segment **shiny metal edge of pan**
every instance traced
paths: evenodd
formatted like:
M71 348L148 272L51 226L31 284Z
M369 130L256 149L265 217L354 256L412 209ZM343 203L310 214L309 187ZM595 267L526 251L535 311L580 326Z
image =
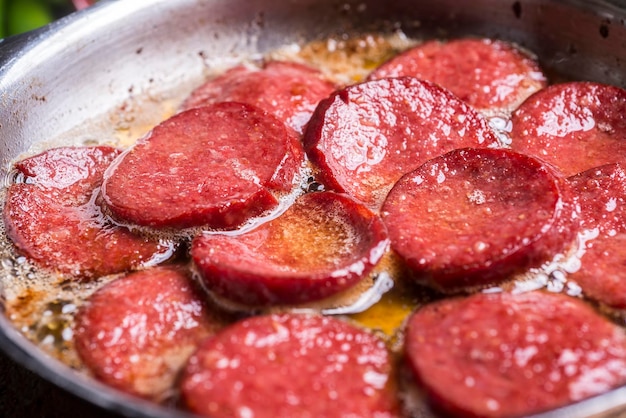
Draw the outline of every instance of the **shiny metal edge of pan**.
M6 175L10 162L37 143L75 128L96 115L103 115L133 95L149 95L176 100L182 97L201 81L215 56L236 60L249 55L264 52L284 43L305 41L341 33L401 29L410 37L489 36L512 41L536 53L544 67L568 78L599 81L624 87L626 82L626 2L593 0L477 0L470 3L454 0L343 1L331 0L179 0L144 0L140 2L122 1L102 1L92 8L76 13L40 30L0 41L0 172ZM76 372L48 357L21 335L4 315L0 315L0 348L16 361L58 386L105 409L131 417L161 417L186 416L180 411L172 411L122 394ZM616 417L626 404L626 386L605 394L544 414L537 417ZM2 284L0 280L0 312L2 307Z

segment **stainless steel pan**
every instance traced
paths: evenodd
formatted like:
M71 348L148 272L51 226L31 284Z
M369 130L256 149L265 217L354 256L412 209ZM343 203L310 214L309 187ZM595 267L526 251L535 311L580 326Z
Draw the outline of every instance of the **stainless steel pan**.
M214 66L271 50L277 46L346 33L402 30L410 37L487 36L513 41L536 53L544 67L566 78L602 81L624 87L626 82L626 1L590 0L385 0L144 0L140 1L103 1L41 30L0 42L0 175L6 176L11 161L34 146L44 148L71 132L73 141L80 143L116 134L136 122L149 126L162 119L164 103L175 103L187 94ZM11 358L57 385L101 407L128 416L168 417L181 414L120 394L81 375L49 358L22 336L5 316L0 315L0 346ZM552 417L623 416L626 405L626 386L606 394L546 415ZM0 277L0 313L2 306L2 279L9 273L5 269ZM118 108L125 116L112 120Z

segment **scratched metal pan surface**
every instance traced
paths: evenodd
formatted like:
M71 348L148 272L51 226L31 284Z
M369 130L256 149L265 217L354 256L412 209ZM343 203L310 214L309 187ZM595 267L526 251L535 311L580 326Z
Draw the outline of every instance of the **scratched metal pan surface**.
M512 41L536 53L543 67L569 78L598 81L626 87L626 1L578 0L430 0L143 0L139 1L102 1L92 8L76 13L41 30L0 41L0 176L5 177L13 160L37 144L71 131L77 132L91 120L129 102L131 96L176 101L200 83L215 58L236 60L243 57L266 52L286 43L300 43L343 33L401 30L411 38L450 37L467 35L493 37ZM62 388L112 412L131 417L171 417L185 414L129 397L108 388L48 357L36 346L27 341L3 313L3 280L6 270L0 277L0 348L14 360ZM546 417L604 417L623 416L626 405L626 386L600 396L542 415ZM155 113L153 121L149 114L145 123L158 122L159 115Z

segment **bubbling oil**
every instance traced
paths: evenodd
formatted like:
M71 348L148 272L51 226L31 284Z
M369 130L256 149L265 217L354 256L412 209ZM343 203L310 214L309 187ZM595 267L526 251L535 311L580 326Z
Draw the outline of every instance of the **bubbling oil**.
M0 284L0 302L7 316L17 329L42 349L71 367L85 370L73 347L74 316L91 294L120 275L102 277L89 281L78 281L58 273L40 269L18 253L8 239L3 226L0 232L0 266L2 273ZM250 315L267 312L319 312L330 315L344 315L384 337L392 351L400 353L403 342L403 326L408 316L422 305L447 296L419 284L419 278L413 277L393 251L389 250L370 274L353 287L322 301L294 306L275 306L268 308L241 306L207 291L208 297L221 308ZM397 53L420 42L399 32L389 35L371 34L330 38L303 45L287 45L269 53L266 58L302 62L320 70L340 87L362 81L371 70ZM175 113L183 97L175 95L145 99L135 95L106 115L101 116L57 138L36 143L23 158L56 146L109 145L126 149L148 133L151 127ZM545 265L512 278L500 286L465 290L471 292L527 291L542 288L557 292L568 291L578 295L575 283L568 282L564 273L579 261L586 237L582 235L567 254L558 256ZM155 232L154 230L118 223L139 233L151 235L163 240L181 242L181 248L186 252L191 238L199 233L241 234L281 215L301 194L325 190L313 168L306 162L296 179L293 193L277 196L280 203L278 208L250 221L234 231L208 231L199 228ZM494 118L491 124L498 133L503 146L509 145L507 120ZM5 187L16 180L14 172L4 180ZM5 201L6 187L0 191L0 200ZM190 264L188 255L183 253L182 262Z
M17 329L46 352L75 368L83 368L73 348L72 335L75 314L94 291L122 275L112 275L88 281L80 281L62 274L40 268L18 253L7 237L3 225L0 237L0 256L3 279L0 283L0 300L7 316ZM174 114L190 88L185 86L182 94L170 93L159 95L149 94L144 97L138 92L130 92L129 98L106 114L97 117L60 136L35 143L20 159L35 155L51 148L65 146L89 146L106 145L125 149L133 145L135 141L148 135L152 127ZM416 43L399 32L389 35L370 34L356 37L342 37L313 42L304 46L290 45L272 51L265 58L298 61L319 69L338 85L349 84L363 79L369 70L403 49ZM276 310L321 310L329 314L347 314L365 310L379 300L384 293L390 290L397 279L393 267L378 268L355 286L321 304L272 308ZM235 234L243 233L279 216L303 193L325 190L310 164L306 161L296 178L294 191L277 197L279 204L276 209L250 221L234 231L208 231L208 233ZM184 252L192 237L200 232L200 228L192 228L182 231L158 231L120 223L104 213L107 221L166 242L178 242ZM4 180L0 198L5 201L6 187L19 180L12 171ZM212 65L217 69L210 77L229 66ZM249 314L257 312L253 307L240 308ZM260 57L249 57L249 66ZM227 56L224 61L234 65Z

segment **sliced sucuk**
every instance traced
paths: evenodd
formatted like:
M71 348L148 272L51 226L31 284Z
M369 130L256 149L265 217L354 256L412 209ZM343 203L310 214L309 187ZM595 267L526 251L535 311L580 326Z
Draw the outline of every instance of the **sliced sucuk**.
M614 308L622 309L626 308L626 272L624 268L626 260L626 173L620 164L610 164L588 170L568 179L576 195L580 206L581 226L585 233L580 259L580 268L567 277L579 285L586 296Z
M249 318L227 328L214 337L205 341L189 361L182 379L182 397L189 410L206 417L222 416L287 417L387 417L398 416L391 374L391 359L383 341L371 333L331 317L284 314Z
M610 236L617 231L626 231L626 184L626 172L621 164L615 163L592 168L567 179L573 190L580 208L581 227L585 229L599 228L601 235Z
M102 192L106 204L113 217L121 221L154 228L184 228L202 226L217 229L234 229L252 218L277 207L277 195L291 192L304 158L301 145L295 133L274 117L258 108L242 103L227 102L188 110L172 117L154 128L149 135L115 161L105 174Z
M405 352L416 379L427 391L434 406L448 416L479 417L512 417L525 416L559 407L609 390L626 383L626 336L623 329L600 315L582 301L566 295L537 292L514 294L507 293L485 294L479 293L466 298L453 298L430 304L420 309L410 317L406 331Z
M617 87L588 82L572 82L553 85L529 97L512 115L511 147L521 152L537 156L552 164L568 176L573 175L604 164L621 162L626 154L626 90Z
M247 103L258 107L270 113L301 134L305 126L319 101L332 93L335 87L331 82L325 79L319 71L299 63L278 61L268 61L260 68L255 68L244 66L237 66L197 88L183 104L182 108L187 109L225 101L231 101Z
M626 233L622 231L611 237L604 236L589 240L585 242L584 252L581 258L581 267L576 272L567 275L567 280L572 281L580 286L584 295L609 307L617 309L626 309L626 275L623 268L626 263Z
M215 333L225 323L218 313L205 304L206 297L185 269L176 267L161 267L133 273L109 283L94 293L80 309L77 315L74 331L74 341L79 355L89 370L101 381L124 392L150 399L161 400L173 394L175 382L186 361L203 339Z
M58 273L82 279L86 279L125 271L140 267L146 263L168 258L172 253L173 245L135 235L125 228L114 225L107 221L96 204L104 171L121 151L111 147L100 146L96 147L55 148L21 161L15 164L16 181L8 187L6 203L4 210L4 222L7 234L19 251L38 264Z
M304 137L305 149L311 160L319 166L323 180L331 188L351 195L375 209L379 208L389 190L402 175L418 167L429 159L456 148L497 146L498 141L481 115L449 92L431 83L410 77L393 79L383 79L350 86L335 93L320 103L309 124Z
M431 81L448 89L476 109L490 115L507 115L514 110L529 96L547 85L547 80L535 60L509 43L497 40L468 38L448 41L429 41L406 51L383 64L370 75L369 79L379 79L389 77L410 76Z
M400 179L389 194L382 208L381 214L388 229L392 247L415 274L418 279L444 291L501 282L511 274L538 266L573 244L577 230L571 193L565 181L550 168L535 158L504 149L459 149L433 159Z
M191 251L192 258L209 290L229 300L248 305L293 304L319 300L335 294L352 286L371 271L388 247L387 233L380 217L348 196L331 192L308 193L301 197L281 216L245 233L237 235L205 234L194 238Z

